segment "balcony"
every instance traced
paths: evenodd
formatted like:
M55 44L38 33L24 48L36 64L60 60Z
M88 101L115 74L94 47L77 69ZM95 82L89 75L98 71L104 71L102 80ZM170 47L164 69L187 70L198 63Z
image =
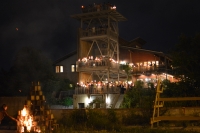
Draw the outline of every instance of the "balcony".
M77 67L77 71L79 72L81 71L85 71L100 70L105 70L109 68L113 70L118 70L119 66L119 64L115 62L113 62L102 60L90 60L86 61L77 61L76 63Z
M157 70L157 67L151 66L141 66L137 67L133 67L132 71L133 69L133 73L140 73L145 72L149 72Z
M138 72L138 74L146 72L144 73L152 73L153 72L162 73L167 71L168 73L172 73L172 69L171 68L167 68L163 65L157 65L155 66L143 66L133 67L132 72L132 73L137 74Z
M111 86L113 87L102 86L99 88L100 87L95 88L94 86L85 87L81 86L77 86L75 89L75 94L118 94L120 93L120 89L119 87L115 87Z
M93 28L95 27L84 30L82 29L79 30L80 34L80 38L83 39L90 39L94 37L96 38L101 37L99 38L104 37L110 35L110 39L111 38L115 40L119 38L118 37L117 33L111 30L112 29L104 28Z

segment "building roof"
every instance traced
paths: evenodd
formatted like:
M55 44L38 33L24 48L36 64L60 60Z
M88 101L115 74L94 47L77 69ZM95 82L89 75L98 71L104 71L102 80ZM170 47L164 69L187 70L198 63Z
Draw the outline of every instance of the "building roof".
M53 63L53 65L55 65L60 62L78 53L77 52L76 50L60 58Z
M139 37L136 38L130 41L127 41L120 37L119 38L119 44L120 46L124 46L136 48L141 48L145 43L146 45L146 41Z
M131 51L131 52L138 51L142 51L151 53L157 56L163 56L169 60L172 60L169 55L166 54L162 52L150 50L139 48L132 47L126 46L120 46L120 48L127 49Z

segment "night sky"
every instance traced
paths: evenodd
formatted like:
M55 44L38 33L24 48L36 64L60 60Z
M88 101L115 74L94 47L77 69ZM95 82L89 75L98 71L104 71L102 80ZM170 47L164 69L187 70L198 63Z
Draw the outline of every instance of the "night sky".
M9 69L12 61L16 52L24 46L32 46L40 50L54 61L71 52L76 50L77 36L77 30L80 25L78 21L70 17L70 15L81 13L81 5L87 5L97 3L109 2L117 6L117 11L126 17L129 20L119 23L119 27L120 37L121 37L128 41L135 39L136 37L140 37L146 41L144 48L152 50L167 52L178 42L178 38L182 33L188 36L193 36L200 31L200 0L108 0L110 1L102 0L1 0L0 5L0 63L0 68Z

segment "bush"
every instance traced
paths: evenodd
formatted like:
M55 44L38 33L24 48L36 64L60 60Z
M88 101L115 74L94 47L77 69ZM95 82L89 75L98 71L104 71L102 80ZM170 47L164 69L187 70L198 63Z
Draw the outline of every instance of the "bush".
M128 113L130 114L125 115L124 114L122 118L122 122L125 126L138 125L148 125L149 124L149 120L150 118L143 117L142 115L138 114L136 114L136 113L132 111L133 112Z
M98 112L97 112L94 110L88 110L87 117L88 115L87 127L94 128L92 129L100 130L107 129L111 127L111 125L110 121L109 121L107 116L106 115L106 114Z

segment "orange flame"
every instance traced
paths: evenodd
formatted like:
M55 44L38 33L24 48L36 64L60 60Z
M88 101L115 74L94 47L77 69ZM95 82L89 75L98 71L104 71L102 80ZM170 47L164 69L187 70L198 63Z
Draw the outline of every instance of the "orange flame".
M26 127L28 132L30 132L32 125L33 118L30 114L26 107L24 107L23 110L21 110L20 124L21 126L21 132L24 132L24 127Z

